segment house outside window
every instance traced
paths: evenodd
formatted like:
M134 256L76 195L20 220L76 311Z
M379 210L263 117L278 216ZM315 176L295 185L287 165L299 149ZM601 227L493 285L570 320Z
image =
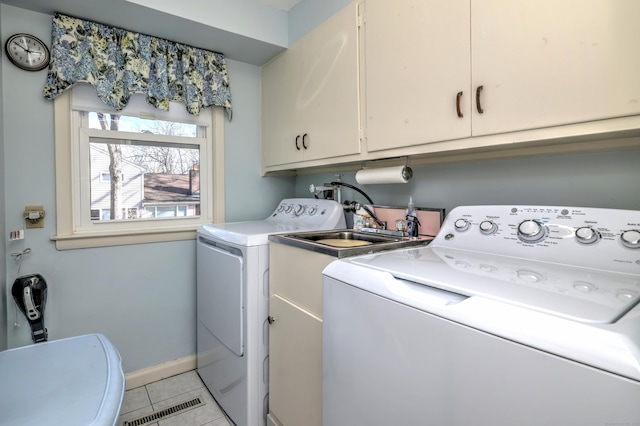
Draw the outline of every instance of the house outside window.
M89 85L79 85L72 89L71 95L65 93L55 100L56 124L56 148L58 211L58 231L54 239L58 248L62 249L196 238L194 230L201 224L224 220L223 189L223 111L221 107L208 108L197 117L189 115L182 104L172 104L170 113L159 111L146 104L142 96L134 96L126 109L115 114L99 102ZM57 135L68 135L67 141Z

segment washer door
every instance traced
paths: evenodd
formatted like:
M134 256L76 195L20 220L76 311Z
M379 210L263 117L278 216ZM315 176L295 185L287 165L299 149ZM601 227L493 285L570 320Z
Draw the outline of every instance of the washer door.
M243 342L243 319L244 259L240 250L232 248L228 251L214 245L199 237L197 249L197 312L198 318L206 328L228 348L238 356L242 356L244 351Z

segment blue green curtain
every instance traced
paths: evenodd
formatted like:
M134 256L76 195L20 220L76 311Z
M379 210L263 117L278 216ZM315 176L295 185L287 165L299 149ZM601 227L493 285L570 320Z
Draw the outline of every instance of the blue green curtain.
M148 103L161 110L168 111L170 101L184 103L189 114L198 115L203 108L216 105L224 107L230 120L232 115L228 70L224 56L221 54L162 39L56 13L53 18L51 59L44 91L45 98L53 99L78 82L90 83L95 89L98 97L106 104L118 111L124 108L134 93L144 94Z

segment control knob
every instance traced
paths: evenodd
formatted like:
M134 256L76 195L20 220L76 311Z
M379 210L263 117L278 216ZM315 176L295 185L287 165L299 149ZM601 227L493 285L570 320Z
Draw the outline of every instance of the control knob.
M522 241L532 243L538 242L542 240L546 235L546 227L538 221L531 219L522 222L518 225L517 232L518 236Z
M306 206L304 205L297 205L293 213L295 217L296 216L300 216L303 215L306 209Z
M575 235L576 239L579 243L586 244L591 244L597 242L600 238L600 234L595 230L589 226L581 227L575 230Z
M465 231L470 228L470 223L468 220L464 219L459 219L454 222L454 226L456 230L461 232Z
M529 283L537 283L541 282L545 279L544 278L542 274L538 272L530 270L517 270L516 272L516 276L523 281Z
M621 235L621 241L624 246L629 248L636 249L640 248L640 230L630 230L624 231Z
M498 229L498 227L496 223L490 220L485 220L480 223L479 228L481 233L486 235L490 235L495 233Z

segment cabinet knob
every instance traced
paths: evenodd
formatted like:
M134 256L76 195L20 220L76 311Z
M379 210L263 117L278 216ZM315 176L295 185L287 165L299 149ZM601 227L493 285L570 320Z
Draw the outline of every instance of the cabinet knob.
M477 87L476 94L476 104L478 113L482 114L484 111L481 105L481 93L483 89L483 86L481 85Z
M308 145L306 141L308 140L308 134L305 133L302 137L302 144L304 149L308 149Z
M295 145L297 150L300 150L301 149L299 145L299 143L300 135L297 135L295 139Z
M276 320L277 318L274 316L268 316L268 318L267 319L269 324L273 324Z
M463 114L461 110L461 100L463 93L462 91L461 91L457 93L456 100L456 107L457 115L459 118L463 118Z

